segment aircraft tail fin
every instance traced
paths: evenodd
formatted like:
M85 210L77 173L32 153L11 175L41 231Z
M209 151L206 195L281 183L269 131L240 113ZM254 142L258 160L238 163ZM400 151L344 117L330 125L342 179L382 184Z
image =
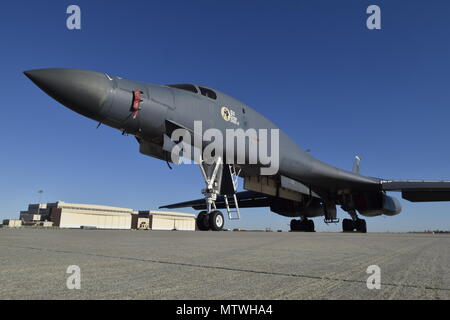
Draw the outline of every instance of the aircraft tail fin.
M360 163L361 159L360 156L356 155L355 158L352 170L353 173L359 174L360 172Z

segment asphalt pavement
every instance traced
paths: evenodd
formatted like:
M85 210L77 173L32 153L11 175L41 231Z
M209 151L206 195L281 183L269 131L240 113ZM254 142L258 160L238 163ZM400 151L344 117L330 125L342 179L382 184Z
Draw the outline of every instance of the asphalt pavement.
M381 234L377 233L359 234L336 233L214 232L43 229L23 228L15 229L1 228L0 233L0 299L282 299L450 299L450 236L442 234ZM367 268L374 265L379 267L381 289L368 289L367 284L368 277ZM67 273L69 267L74 265L80 269L80 289L68 289L67 282L72 273ZM68 282L75 283L72 276Z

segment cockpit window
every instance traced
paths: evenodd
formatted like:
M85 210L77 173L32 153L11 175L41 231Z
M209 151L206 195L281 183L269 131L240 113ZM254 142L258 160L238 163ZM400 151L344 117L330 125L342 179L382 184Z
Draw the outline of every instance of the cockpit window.
M175 88L188 91L195 93L199 93L198 92L197 88L193 85L189 84L172 84L167 86L169 87Z
M199 86L201 94L212 99L217 99L217 95L216 94L213 90L203 87Z

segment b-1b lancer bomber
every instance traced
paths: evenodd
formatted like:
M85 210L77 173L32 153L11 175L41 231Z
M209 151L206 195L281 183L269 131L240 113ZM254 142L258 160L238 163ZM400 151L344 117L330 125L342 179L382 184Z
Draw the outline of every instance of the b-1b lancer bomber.
M204 86L191 84L157 85L133 81L103 73L74 69L60 69L51 68L25 71L25 75L46 93L70 109L103 124L135 136L141 153L167 162L170 168L171 163L182 163L191 160L198 165L206 186L202 191L205 198L163 206L169 208L191 207L200 211L197 218L198 229L220 231L224 226L224 217L219 209L226 209L229 219L239 219L240 208L269 207L272 212L291 218L291 230L314 232L315 228L312 218L323 217L326 223L337 223L337 205L350 215L350 219L342 219L342 231L367 232L366 221L359 216L371 217L381 215L394 216L401 212L400 202L385 192L394 191L401 192L402 198L414 202L439 201L450 201L450 181L398 181L364 176L359 173L359 157L356 158L352 171L341 170L316 159L296 144L268 119L247 105L223 93ZM245 191L237 192L238 178L242 178Z

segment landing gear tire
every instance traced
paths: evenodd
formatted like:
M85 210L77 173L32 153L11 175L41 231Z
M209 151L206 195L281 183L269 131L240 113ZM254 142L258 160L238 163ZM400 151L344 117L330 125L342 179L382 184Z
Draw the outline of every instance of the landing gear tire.
M342 226L343 232L351 232L355 229L354 224L352 219L343 219L342 222Z
M305 224L300 220L293 219L290 224L291 230L292 231L306 231L305 226Z
M305 231L311 232L315 232L315 230L314 221L312 220L306 220L307 230Z
M367 228L366 221L363 219L357 219L355 223L355 228L357 232L363 233L367 233Z
M292 219L290 225L291 231L298 231L311 232L315 232L314 220L300 220Z
M198 230L204 231L208 231L210 227L209 226L209 218L210 218L207 212L205 211L201 211L198 215L196 221L197 226Z
M293 231L299 231L299 222L301 221L294 219L292 219L290 223L290 230Z
M343 231L344 232L351 232L356 230L358 232L363 233L367 233L367 228L366 221L363 219L358 219L355 221L354 221L351 219L343 219L342 225Z
M223 229L224 225L224 219L223 215L220 211L216 210L217 211L212 211L209 215L209 228L214 231L220 231Z

